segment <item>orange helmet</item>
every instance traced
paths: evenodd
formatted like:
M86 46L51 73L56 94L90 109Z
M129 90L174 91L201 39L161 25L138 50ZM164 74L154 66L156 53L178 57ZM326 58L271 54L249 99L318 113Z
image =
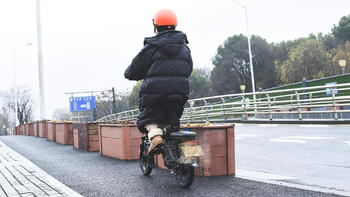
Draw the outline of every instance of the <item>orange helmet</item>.
M176 26L177 24L177 18L174 12L168 9L161 9L163 10L159 10L155 15L153 19L153 24L156 26Z

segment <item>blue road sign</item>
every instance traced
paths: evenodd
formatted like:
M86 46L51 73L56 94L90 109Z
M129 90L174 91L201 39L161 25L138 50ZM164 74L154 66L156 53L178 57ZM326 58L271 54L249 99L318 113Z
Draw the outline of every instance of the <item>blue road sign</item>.
M326 88L326 95L328 96L332 96L332 89L334 89L334 92L336 96L338 93L337 88L335 87L332 88ZM335 85L338 83L336 82L330 82L332 83L327 83L324 85L329 86Z
M73 112L78 111L82 111L93 110L91 109L96 108L95 97L93 96L89 96L85 97L71 97L70 100L70 111Z

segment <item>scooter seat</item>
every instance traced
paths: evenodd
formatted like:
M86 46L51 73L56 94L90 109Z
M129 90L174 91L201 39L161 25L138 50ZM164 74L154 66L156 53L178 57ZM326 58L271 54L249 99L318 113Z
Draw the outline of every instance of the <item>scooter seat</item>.
M171 132L170 134L170 138L195 138L197 136L195 132L184 131L181 131L177 132Z

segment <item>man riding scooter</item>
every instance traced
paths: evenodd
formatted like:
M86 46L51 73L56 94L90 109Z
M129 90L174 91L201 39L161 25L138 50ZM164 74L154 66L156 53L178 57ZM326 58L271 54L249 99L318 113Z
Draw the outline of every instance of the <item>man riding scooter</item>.
M177 16L170 10L164 9L157 12L153 19L154 32L157 34L152 37L145 38L143 48L132 61L131 65L127 68L124 74L125 78L132 80L143 80L139 95L139 108L140 112L138 116L137 124L141 133L146 133L151 142L148 152L159 149L163 142L162 137L163 133L162 129L163 125L168 125L179 126L181 117L184 109L184 105L187 101L190 90L188 80L193 68L193 64L190 50L187 45L188 43L187 36L182 32L176 30L177 22ZM165 106L170 103L164 103L166 101L178 104L169 111Z

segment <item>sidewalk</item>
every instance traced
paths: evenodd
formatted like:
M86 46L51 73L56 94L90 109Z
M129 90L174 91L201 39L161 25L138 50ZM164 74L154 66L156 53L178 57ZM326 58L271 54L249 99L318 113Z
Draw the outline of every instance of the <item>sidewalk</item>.
M81 195L72 190L54 178L49 175L34 164L30 161L11 149L7 146L0 140L0 197L5 197L9 196L14 197L47 196L51 196L58 197L65 196L80 197Z

